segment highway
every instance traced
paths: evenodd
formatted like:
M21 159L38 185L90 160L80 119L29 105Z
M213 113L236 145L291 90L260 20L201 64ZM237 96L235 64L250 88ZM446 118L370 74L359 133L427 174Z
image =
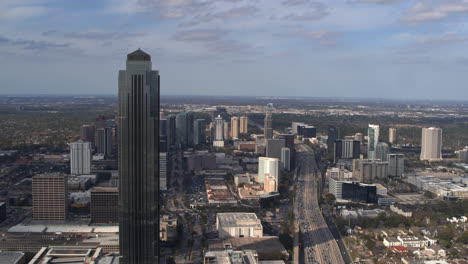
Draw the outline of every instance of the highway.
M301 235L303 254L303 263L310 264L336 264L345 263L339 246L329 229L321 212L318 202L318 183L320 173L317 166L313 152L310 148L302 144L298 144L296 148L297 152L298 167L296 195L294 203L294 211L299 224Z

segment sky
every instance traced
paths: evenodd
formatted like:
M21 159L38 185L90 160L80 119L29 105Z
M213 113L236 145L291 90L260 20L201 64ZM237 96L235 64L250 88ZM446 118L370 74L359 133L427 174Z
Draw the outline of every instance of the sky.
M455 100L468 100L468 0L212 0L0 0L0 94L116 94L118 70L125 68L126 54L140 48L152 56L153 69L159 70L161 77L161 93L167 95L204 95L342 97L394 99Z

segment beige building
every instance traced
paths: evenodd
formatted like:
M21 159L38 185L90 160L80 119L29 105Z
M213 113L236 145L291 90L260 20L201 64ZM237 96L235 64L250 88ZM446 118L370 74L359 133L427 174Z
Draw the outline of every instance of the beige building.
M48 174L37 175L33 177L32 185L33 207L33 220L50 221L62 221L67 219L68 207L67 194L68 196L67 182L67 178L65 175L48 173Z
M235 116L231 118L231 137L235 139L238 139L239 137L239 118Z
M396 128L389 128L389 143L394 144L398 143L397 142L397 132Z
M249 117L244 116L240 117L240 132L241 134L245 134L248 133L248 118Z
M366 183L373 183L377 179L383 179L388 177L389 172L388 168L390 163L377 160L361 160L355 159L357 160L353 160L353 178L361 182Z
M278 192L278 185L275 177L271 176L267 174L266 176L265 174L264 187L264 193Z
M422 160L441 160L442 158L441 149L442 151L442 128L437 128L432 127L428 128L422 128L421 153L420 158Z
M221 239L233 237L263 237L263 228L261 224L261 220L257 218L256 213L218 213L216 216L216 228L218 232L218 237Z

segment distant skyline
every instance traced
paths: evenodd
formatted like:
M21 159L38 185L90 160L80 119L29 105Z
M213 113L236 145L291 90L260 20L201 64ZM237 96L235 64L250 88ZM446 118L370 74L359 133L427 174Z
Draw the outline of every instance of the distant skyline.
M123 62L127 53L139 48L152 55L153 69L161 72L161 95L188 95L193 94L238 96L319 97L442 100L468 100L468 0L340 0L336 1L288 0L114 0L91 1L32 0L0 0L0 94L117 94L117 72L125 67Z

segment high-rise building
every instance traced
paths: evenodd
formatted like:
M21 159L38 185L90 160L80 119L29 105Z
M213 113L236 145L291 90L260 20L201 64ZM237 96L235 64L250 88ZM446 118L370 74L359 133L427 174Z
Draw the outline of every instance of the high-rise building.
M272 122L273 120L271 110L272 112L272 104L268 104L267 107L265 116L264 121L264 135L265 139L269 139L273 138L273 133Z
M214 135L213 146L218 147L224 147L224 125L225 123L223 119L219 114L218 117L215 118L214 125Z
M174 115L169 115L167 118L168 123L167 126L167 140L168 146L169 148L175 146L176 142L176 136L177 138L176 129L176 116Z
M378 160L361 160L355 159L357 160L353 160L353 178L359 181L366 183L373 183L377 179L383 179L388 177L388 169L389 163Z
M231 118L231 137L234 139L238 139L239 137L239 118L235 116Z
M339 137L338 129L334 126L328 126L327 136L328 134L327 143L328 153L333 153L334 149L334 146L335 142Z
M364 135L361 133L356 133L354 136L354 140L356 140L360 142L362 145L364 140Z
M192 112L188 112L187 115L187 146L192 147L194 146L194 116Z
M394 144L398 143L397 142L397 132L396 128L389 128L389 143Z
M85 142L90 142L94 144L95 129L94 125L82 125L80 129L80 139Z
M229 122L225 121L224 120L223 131L223 135L225 140L231 139L230 138L230 129Z
M186 112L181 112L176 115L176 144L180 145L184 147L188 146L188 113Z
M105 157L113 155L112 154L112 128L108 127L98 129L97 136L100 138L96 141L98 142L97 149L97 153L103 154Z
M383 161L387 161L387 156L389 152L389 147L387 143L383 142L378 142L377 146L376 147L375 155L375 159Z
M159 186L161 191L167 191L168 187L168 156L166 152L160 152L159 155Z
M106 127L107 123L106 119L104 115L98 115L95 120L94 127L95 125L95 135L94 140L95 138L94 145L94 146L98 146L101 144L100 139L98 135L99 128L100 129L102 129Z
M246 116L241 116L240 119L240 133L243 134L247 134L248 132L248 117Z
M456 152L457 155L459 160L462 162L467 162L468 160L468 147L465 147L465 148Z
M205 132L204 134L205 128L205 120L203 119L196 119L194 122L194 145L199 145L205 143Z
M290 148L286 147L283 147L281 150L281 159L282 169L286 171L290 171L291 169L291 153Z
M343 159L359 159L360 155L360 142L356 140L351 140L345 139L343 140L336 140L335 142L334 155L334 163L338 162L338 160Z
M158 154L159 136L159 105L160 79L158 71L152 70L151 56L139 49L127 55L126 70L119 71L119 125L119 177L120 181L119 188L119 238L121 259L119 263L130 264L150 264L158 262L159 248L158 236L159 230L159 158Z
M297 127L297 135L301 136L304 138L315 138L316 136L316 128L313 126L305 125L301 125Z
M421 151L420 160L428 160L430 161L435 160L441 160L442 158L441 150L442 150L442 128L429 127L431 128L423 128L422 131Z
M162 136L167 136L168 132L168 120L166 119L159 119L159 135Z
M389 170L389 176L394 177L402 177L404 172L404 154L388 154Z
M259 159L258 172L258 182L263 183L264 183L265 177L267 174L274 177L278 183L279 181L279 159L273 158L264 157L260 157Z
M33 219L43 221L63 221L67 219L68 209L68 200L67 177L60 174L49 173L33 176L32 181L33 214Z
M70 143L70 169L71 167L70 173L76 175L83 175L90 174L91 170L92 152L92 147L91 142L78 141Z
M376 159L376 148L379 141L379 133L380 129L378 125L375 125L369 124L368 133L368 159L372 159L370 160Z
M119 221L118 192L118 188L112 187L95 187L91 189L91 201L90 206L91 222L97 224L117 224Z
M285 147L289 148L290 152L290 160L289 165L290 163L290 169L294 169L295 165L295 141L294 143L295 138L293 134L281 134L276 137L279 139L284 139L285 141Z
M276 158L277 159L281 159L281 150L284 146L285 148L285 140L283 139L276 138L274 139L267 139L266 150L266 157Z

